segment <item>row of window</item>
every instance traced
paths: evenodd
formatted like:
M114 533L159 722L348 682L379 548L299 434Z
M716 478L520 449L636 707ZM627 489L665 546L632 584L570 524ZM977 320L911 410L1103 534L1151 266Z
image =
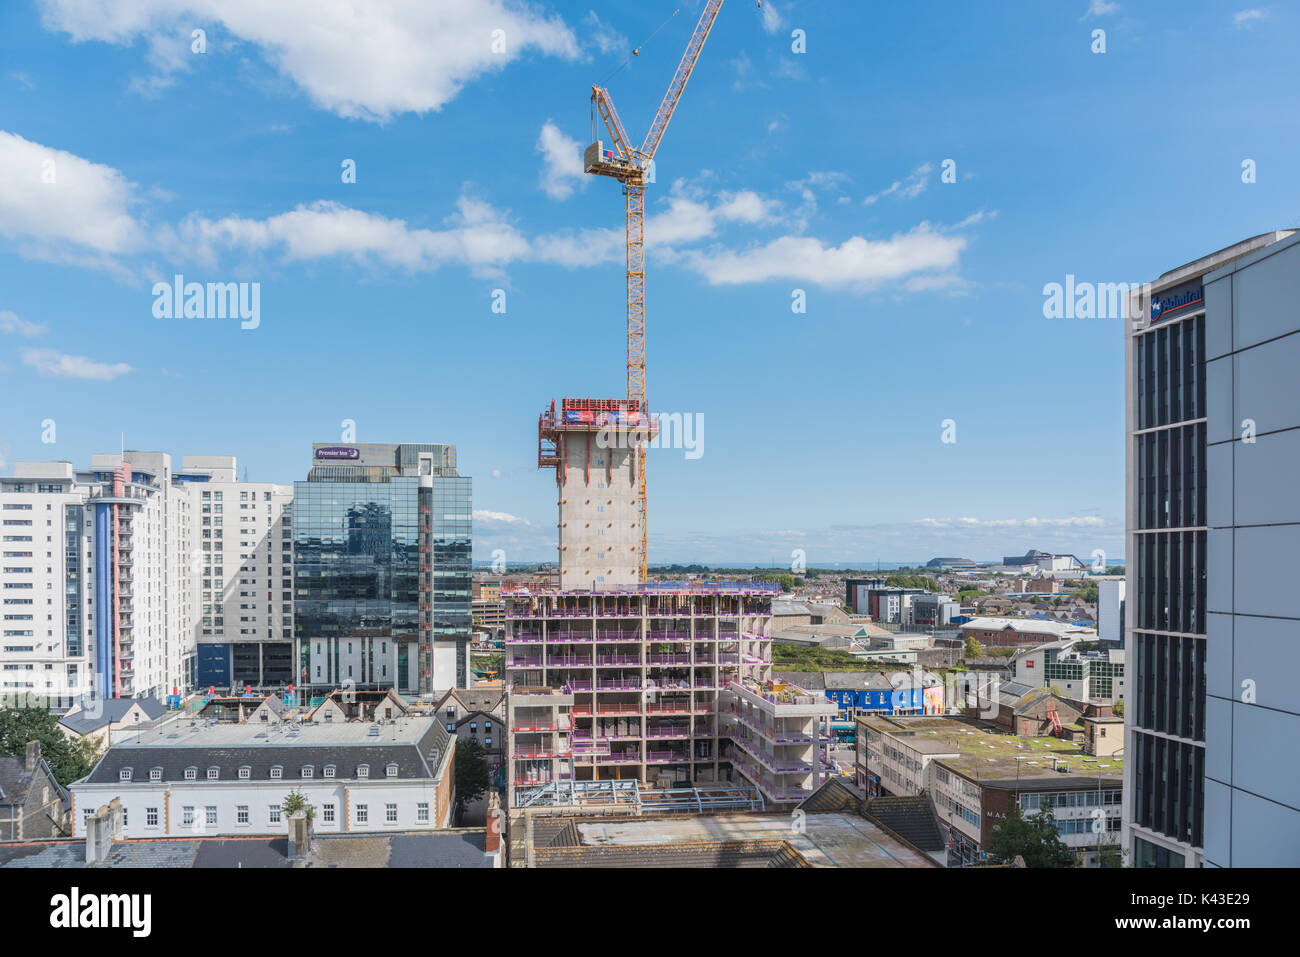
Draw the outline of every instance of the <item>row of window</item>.
M370 768L368 764L359 764L355 770L355 777L361 779L370 778ZM315 767L311 764L300 766L299 773L301 778L314 778ZM124 767L119 770L119 781L128 782L133 779L133 767ZM252 766L240 766L237 772L238 779L245 780L251 779ZM337 777L337 765L330 764L323 767L323 777L328 779ZM220 768L216 766L206 768L206 780L220 780ZM184 779L188 781L198 780L198 769L195 765L184 770ZM162 767L154 767L149 770L149 781L161 781L163 774ZM386 777L394 778L398 776L399 766L394 762L385 766ZM269 775L271 779L282 779L284 766L275 765L270 768Z
M201 810L201 826L219 826L218 806L206 805ZM182 807L181 825L194 828L198 819L196 806L186 805ZM236 805L236 825L248 826L252 823L249 805ZM267 805L267 823L273 825L282 824L282 807L278 804ZM146 807L145 812L145 827L152 828L159 826L160 816L158 807ZM387 802L384 806L385 823L398 824L398 804ZM369 824L369 808L367 804L357 804L354 810L355 822L359 824ZM332 803L322 804L322 822L328 824L336 823L336 806ZM416 803L416 823L427 823L430 819L428 802ZM128 809L123 808L123 827L128 826L129 820ZM87 808L83 813L83 818L89 818L93 812Z

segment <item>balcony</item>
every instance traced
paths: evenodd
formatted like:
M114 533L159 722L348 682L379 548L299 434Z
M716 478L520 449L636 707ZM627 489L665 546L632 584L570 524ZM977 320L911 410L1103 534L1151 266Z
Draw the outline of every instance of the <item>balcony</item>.
M639 655L600 655L596 657L596 667L624 667L628 666L639 667L641 663Z
M550 656L546 662L546 667L551 668L587 668L592 666L594 660L589 656Z
M689 665L691 662L691 656L687 653L651 653L646 655L646 663L650 665Z
M643 687L642 679L638 678L620 679L596 681L596 690L601 691L640 691Z

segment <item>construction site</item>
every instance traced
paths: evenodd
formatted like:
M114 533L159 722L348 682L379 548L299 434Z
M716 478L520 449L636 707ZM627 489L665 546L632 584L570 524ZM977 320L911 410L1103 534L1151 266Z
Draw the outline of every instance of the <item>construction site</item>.
M600 115L609 143L597 138L585 152L584 172L617 180L623 191L626 219L626 398L565 398L551 402L538 417L538 469L553 470L556 488L558 588L505 588L508 761L506 803L513 835L530 847L538 818L677 817L684 815L759 814L759 858L770 853L771 811L788 812L820 791L835 771L827 756L836 706L823 697L772 680L772 602L780 587L763 583L647 583L648 517L646 454L659 429L646 398L645 193L656 152L723 3L708 0L643 143L634 147L607 88L592 86L592 115ZM528 860L521 843L511 862L520 867Z

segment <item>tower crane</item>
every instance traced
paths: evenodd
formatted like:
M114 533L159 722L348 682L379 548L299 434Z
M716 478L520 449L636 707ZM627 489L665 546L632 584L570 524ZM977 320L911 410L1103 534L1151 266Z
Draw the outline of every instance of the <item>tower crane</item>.
M611 150L598 140L587 148L584 155L584 169L586 173L614 178L622 184L626 203L627 361L627 396L642 414L649 414L646 397L644 219L644 194L654 157L724 1L707 0L694 31L642 144L638 148L632 145L608 90L598 85L592 86L591 99L594 109L598 111L611 140ZM641 539L640 554L640 580L645 583L647 576L647 499L644 443L637 443L636 450Z

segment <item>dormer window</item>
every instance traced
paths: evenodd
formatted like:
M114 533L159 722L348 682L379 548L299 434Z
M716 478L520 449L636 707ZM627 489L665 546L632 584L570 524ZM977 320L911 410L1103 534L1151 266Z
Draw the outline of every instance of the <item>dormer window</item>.
M245 781L251 777L251 766L241 766L238 770L238 778Z
M162 777L162 767L155 767L150 770L150 781L160 781Z
M192 781L197 779L197 767L186 767L184 774L185 780Z
M390 778L394 778L398 776L398 767L397 763L391 763L386 766L386 776Z
M336 774L336 765L326 765L323 770L323 776L326 778L334 778Z
M219 777L219 767L215 766L212 766L207 769L207 780L217 780Z
M304 765L301 769L301 778L312 778L314 775L314 766L310 765Z
M281 779L283 772L283 766L276 765L271 767L270 774L271 779Z
M365 764L357 766L356 773L357 778L369 778L369 766Z
M132 769L128 767L119 770L119 781L124 782L129 782L132 778Z

